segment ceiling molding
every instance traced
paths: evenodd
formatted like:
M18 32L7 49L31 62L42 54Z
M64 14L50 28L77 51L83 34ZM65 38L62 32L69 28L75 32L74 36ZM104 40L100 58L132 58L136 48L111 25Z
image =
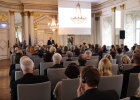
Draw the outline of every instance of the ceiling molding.
M94 5L92 5L92 11L93 13L101 10L105 8L115 6L116 4L123 3L128 0L109 0L100 4Z

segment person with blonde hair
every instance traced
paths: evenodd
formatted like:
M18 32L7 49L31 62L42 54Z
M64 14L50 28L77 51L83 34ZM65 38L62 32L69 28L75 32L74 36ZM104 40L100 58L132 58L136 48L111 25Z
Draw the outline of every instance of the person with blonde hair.
M109 59L110 63L112 60L112 56L109 54L105 54L103 58L105 58Z
M111 67L111 61L110 63L109 59L105 58L102 58L99 63L98 68L98 70L101 76L112 76Z
M55 53L56 52L56 48L52 46L51 46L49 50L50 53Z
M123 55L121 59L122 63L123 64L131 64L131 62L130 58L126 55L124 55L124 57Z

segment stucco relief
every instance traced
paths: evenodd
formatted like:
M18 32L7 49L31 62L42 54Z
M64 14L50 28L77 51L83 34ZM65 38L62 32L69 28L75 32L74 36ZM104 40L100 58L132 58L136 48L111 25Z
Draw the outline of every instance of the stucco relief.
M0 40L0 49L3 49L7 48L7 42L3 40Z

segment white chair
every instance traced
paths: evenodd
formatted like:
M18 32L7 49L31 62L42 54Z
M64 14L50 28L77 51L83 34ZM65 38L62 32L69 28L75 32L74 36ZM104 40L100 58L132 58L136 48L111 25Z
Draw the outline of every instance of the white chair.
M130 73L129 78L128 86L127 93L127 97L129 97L134 96L139 86L140 86L140 82L138 78L138 73Z
M66 67L70 64L72 63L76 63L78 66L78 61L64 61L63 64L64 67Z
M79 79L63 79L62 81L61 94L60 92L61 96L60 95L61 100L72 100L77 97L77 92L76 92L79 85Z
M40 63L45 61L42 59L44 58L35 58L34 61L35 68L38 68Z
M45 69L53 66L54 65L53 62L41 62L40 65L40 75L44 75L44 71Z
M50 81L48 82L39 83L33 84L18 84L17 87L17 94L18 100L51 100L51 82Z
M20 71L15 71L15 80L17 80L23 77L23 73ZM40 70L36 69L33 74L35 75L39 75L39 71Z
M17 64L15 65L17 70L21 69L20 68L20 64Z
M98 60L87 60L86 65L87 66L92 66L97 67L98 65Z
M61 81L61 80L66 78L65 74L64 73L66 69L67 68L48 68L47 71L47 75L49 79L51 82L51 88L54 89L55 85L56 87L57 82Z
M99 60L99 56L92 56L91 59L98 61Z
M114 64L116 64L117 60L118 59L112 59L111 63Z
M117 63L117 64L121 64L123 62L121 61L122 55L116 55Z
M98 88L101 90L115 90L120 97L121 93L123 80L123 75L115 75L113 76L102 76L99 83Z
M118 64L113 64L111 68L113 75L117 75L118 73Z

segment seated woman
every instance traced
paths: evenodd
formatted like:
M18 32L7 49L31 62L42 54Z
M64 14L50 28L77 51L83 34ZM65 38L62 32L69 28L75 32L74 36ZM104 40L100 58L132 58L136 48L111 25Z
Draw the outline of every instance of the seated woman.
M112 62L112 58L111 54L105 54L103 58L105 58L109 59L110 62Z
M111 62L106 58L102 58L99 63L98 68L98 70L101 76L112 76L111 66Z
M70 63L72 64L69 64L65 71L65 76L66 74L67 79L73 79L78 78L78 77L80 73L78 66L74 63ZM53 94L55 97L56 98L58 99L56 100L60 100L61 92L62 81L59 81L56 85L55 89L54 90Z
M72 61L72 59L73 53L71 51L67 51L66 54L68 58L68 59L65 60L67 61Z

